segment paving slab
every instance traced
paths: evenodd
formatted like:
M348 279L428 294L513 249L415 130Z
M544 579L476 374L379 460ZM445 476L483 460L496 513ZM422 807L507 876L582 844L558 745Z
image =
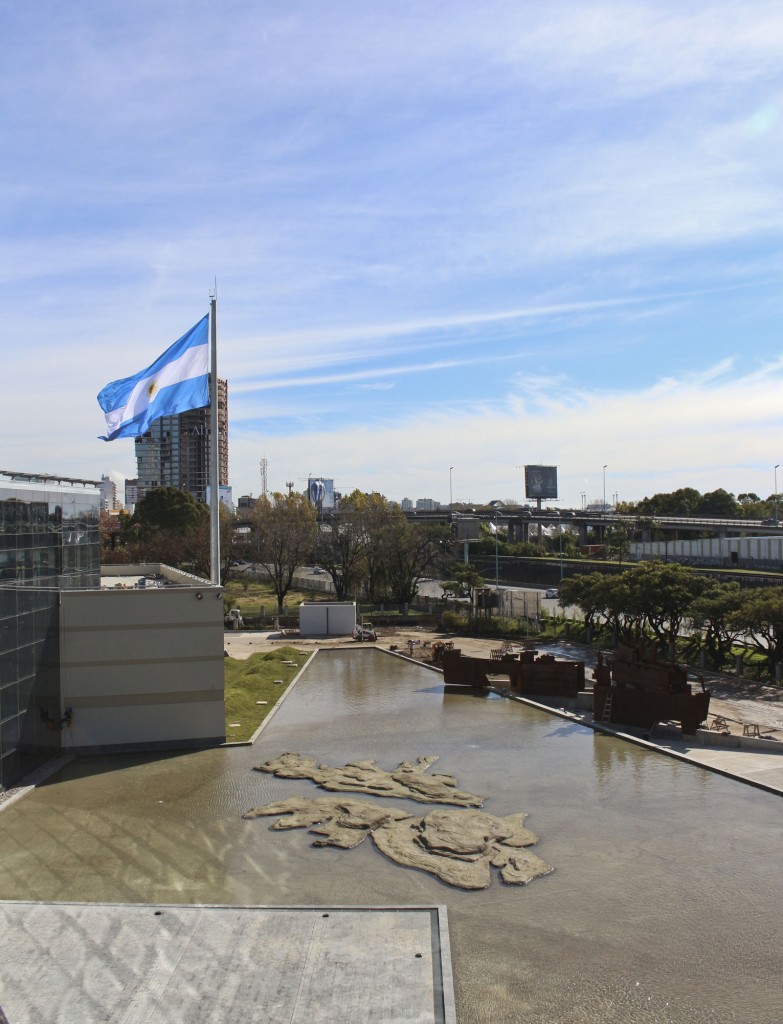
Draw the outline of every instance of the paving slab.
M446 907L366 908L304 907L249 907L59 903L0 901L0 1019L12 1024L191 1024L195 1021L284 1024L455 1024Z

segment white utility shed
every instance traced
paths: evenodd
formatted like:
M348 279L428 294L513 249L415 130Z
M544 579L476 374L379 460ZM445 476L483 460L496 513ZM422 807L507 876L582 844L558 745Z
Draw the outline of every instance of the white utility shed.
M300 636L351 636L356 626L356 602L303 602L300 606Z

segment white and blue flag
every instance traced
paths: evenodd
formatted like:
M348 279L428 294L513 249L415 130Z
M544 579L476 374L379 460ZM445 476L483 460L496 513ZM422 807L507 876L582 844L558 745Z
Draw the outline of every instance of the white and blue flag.
M124 437L135 437L144 433L152 422L163 416L173 415L209 405L209 365L210 359L208 335L208 314L169 348L152 364L135 375L109 383L98 394L97 399L106 417L107 435L100 438L106 441Z

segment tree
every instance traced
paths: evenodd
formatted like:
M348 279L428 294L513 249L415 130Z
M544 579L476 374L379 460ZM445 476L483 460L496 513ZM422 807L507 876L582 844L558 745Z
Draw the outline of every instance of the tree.
M738 516L740 510L734 495L719 487L714 491L706 493L702 496L697 505L695 511L697 515L719 518L734 518Z
M582 613L586 627L591 630L597 623L597 618L603 611L606 605L605 583L608 577L601 573L596 572L577 575L561 581L558 590L559 603L561 607L575 606L579 608Z
M369 601L375 603L381 602L390 596L388 568L389 542L392 522L399 518L406 519L400 509L389 505L387 499L379 493L363 494L354 492L355 504L361 515L363 538L363 580Z
M632 511L642 516L674 516L687 517L694 514L702 496L699 491L693 488L682 488L670 493L657 493L650 498L646 497L636 504Z
M709 663L716 668L722 667L741 633L736 624L738 611L743 597L739 584L708 581L703 591L693 602L690 612L690 618L694 628L701 631L701 640L706 650Z
M391 599L405 605L412 601L416 595L419 582L428 574L441 556L438 534L444 532L444 528L416 526L411 526L406 522L396 523L390 533L387 551L389 560L387 567Z
M299 494L284 495L276 491L272 496L259 498L252 512L251 521L257 535L260 554L260 569L268 575L277 596L279 613L283 610L284 600L291 587L296 570L310 560L318 537L316 510L304 496Z
M194 572L209 579L211 575L211 516L201 522L193 533L188 536L185 543L185 552ZM235 573L232 564L235 560L234 541L234 531L235 519L222 502L219 506L220 562L220 580L224 586Z
M477 570L475 566L469 563L456 563L451 571L452 579L441 584L445 598L468 597L473 605L473 593L475 589L483 587L485 582L483 576Z
M332 578L337 600L344 600L356 592L366 575L366 559L368 543L367 498L362 492L355 490L352 494L341 499L338 519L331 524L320 526L318 545L318 560Z
M164 532L183 538L195 531L209 515L208 507L198 501L188 492L175 487L160 487L150 489L136 506L132 519L139 527L140 538L144 540L159 532Z
M628 556L631 546L631 542L635 532L635 528L631 523L616 523L606 529L604 537L604 552L607 560L617 560L618 564L622 564L623 558Z
M772 674L776 665L783 660L783 589L779 587L762 587L742 590L738 605L730 614L728 619L730 627L748 638L758 654L765 660Z
M683 620L703 588L703 582L691 569L678 563L665 563L657 561L649 561L624 573L629 585L629 612L637 616L640 628L648 627L661 644L668 645L674 643L679 635Z

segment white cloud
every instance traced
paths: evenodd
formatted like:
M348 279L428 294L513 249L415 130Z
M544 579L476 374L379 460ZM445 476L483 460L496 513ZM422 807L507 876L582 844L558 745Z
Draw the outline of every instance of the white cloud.
M447 501L450 466L454 465L454 497L483 501L501 493L522 496L522 464L539 462L558 465L562 505L580 507L580 492L587 487L591 498L601 493L603 464L607 465L607 491L629 501L660 490L691 486L703 491L724 487L737 493L747 490L769 493L769 468L779 460L780 392L783 381L783 356L774 363L737 375L728 363L706 369L704 373L663 379L634 390L584 390L560 381L547 388L539 381L517 380L499 403L468 406L459 415L434 407L378 424L323 424L318 430L266 441L271 481L293 472L303 476L311 469L336 479L338 489L378 489L394 499L413 494ZM257 448L249 437L232 446L232 463L255 461Z

